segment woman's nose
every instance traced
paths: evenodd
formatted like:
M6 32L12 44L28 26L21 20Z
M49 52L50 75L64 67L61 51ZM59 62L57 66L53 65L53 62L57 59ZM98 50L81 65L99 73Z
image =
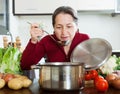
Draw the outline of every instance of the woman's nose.
M67 31L68 30L64 27L62 30L62 34L65 34Z

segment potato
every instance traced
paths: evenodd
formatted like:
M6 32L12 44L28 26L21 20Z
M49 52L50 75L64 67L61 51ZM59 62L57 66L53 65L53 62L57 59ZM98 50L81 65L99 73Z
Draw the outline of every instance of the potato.
M16 78L21 77L21 75L19 74L14 74L15 79Z
M14 74L15 78L23 78L21 79L25 78L29 78L27 76L18 74Z
M5 80L4 79L0 79L0 89L4 87L5 85Z
M23 86L23 84L22 80L21 80L17 78L15 78L11 79L8 83L8 86L10 89L17 90L21 89Z
M20 81L21 79L23 83L23 87L27 88L28 87L32 84L32 81L26 76L21 75L23 76L19 77Z
M29 79L27 78L29 77L25 76L22 75L18 77L20 80Z
M27 88L28 87L32 84L32 81L30 79L26 78L27 79L23 79L23 87Z

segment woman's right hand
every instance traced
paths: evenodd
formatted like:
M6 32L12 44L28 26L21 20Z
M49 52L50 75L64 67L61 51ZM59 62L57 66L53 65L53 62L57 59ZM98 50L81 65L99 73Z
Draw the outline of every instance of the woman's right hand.
M31 36L31 42L33 43L37 43L39 39L39 38L43 36L44 32L39 26L40 25L36 23L32 23L34 24L31 24L31 28L30 32Z

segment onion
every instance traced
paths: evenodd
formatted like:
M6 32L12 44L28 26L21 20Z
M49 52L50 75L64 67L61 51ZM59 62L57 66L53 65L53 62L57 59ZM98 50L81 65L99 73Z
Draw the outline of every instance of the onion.
M7 74L4 74L3 80L4 79L6 83L9 83L7 82L14 78L14 75L9 73L5 73Z
M111 84L112 84L113 87L117 89L120 89L120 78L113 80Z
M113 73L112 74L108 74L105 79L107 80L109 84L111 84L113 80L114 80L119 77L118 76L118 75Z

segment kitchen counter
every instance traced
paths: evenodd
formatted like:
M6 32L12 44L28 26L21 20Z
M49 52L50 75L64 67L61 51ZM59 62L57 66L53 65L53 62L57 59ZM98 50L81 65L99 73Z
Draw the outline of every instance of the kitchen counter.
M18 90L12 90L7 87L7 86L1 89L0 90L0 94L120 94L120 90L115 89L111 87L107 90L109 91L103 92L99 92L93 87L86 87L81 91L59 91L45 90L41 90L39 86L38 80L36 78L35 80L34 78L33 83L29 88L25 88Z

